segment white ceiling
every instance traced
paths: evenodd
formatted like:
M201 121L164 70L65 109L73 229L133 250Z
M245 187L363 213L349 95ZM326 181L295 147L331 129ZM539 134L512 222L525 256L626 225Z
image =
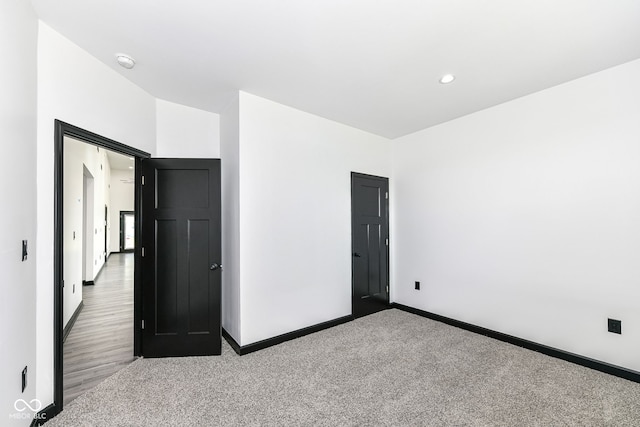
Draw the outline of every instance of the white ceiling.
M119 170L130 171L133 176L134 158L118 153L109 150L105 150L107 154L109 161L110 168L113 170Z
M217 0L32 0L40 19L156 97L217 113L221 112L239 89L385 137L397 137L598 71L640 58L640 0ZM129 72L115 64L116 52L128 53L136 59L137 67ZM443 86L437 81L444 72L457 75L455 83Z

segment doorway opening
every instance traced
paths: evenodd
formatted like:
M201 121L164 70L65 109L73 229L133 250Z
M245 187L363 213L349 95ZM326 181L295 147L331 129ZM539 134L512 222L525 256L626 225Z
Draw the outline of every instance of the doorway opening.
M108 212L108 207L109 206L105 205L104 226L104 235L108 237L108 228L109 222ZM104 246L103 253L105 258L105 262L108 261L109 250L108 247L108 240L110 239L105 238L104 241Z
M106 271L106 260L111 252L119 252L119 237L113 238L113 233L119 234L119 218L108 217L110 212L133 211L135 218L140 216L140 186L135 184L140 182L141 160L151 156L144 152L74 126L57 120L55 124L55 142L54 171L55 177L54 244L54 401L51 410L53 416L61 411L65 401L64 382L64 338L68 336L75 320L82 314L82 286L77 286L81 279L85 284L108 279L111 274ZM132 297L133 314L123 327L132 335L133 346L129 351L132 358L139 355L141 346L140 333L141 304L140 269L133 267L139 264L139 254L134 248L133 253L124 254L119 263L110 263L109 267L129 267L131 276L128 283ZM114 203L109 197L113 183L110 178L115 157L128 161L130 193L132 199L129 206L114 209ZM134 223L134 236L138 236L140 232L137 219ZM94 349L105 357L104 349ZM65 167L68 160L76 167ZM87 335L95 334L92 330Z
M352 302L352 316L360 317L389 308L389 185L388 178L379 177L352 172Z
M82 281L83 285L89 284L93 284L93 267L94 217L94 177L88 169L85 164L82 164L83 173L82 180L82 226L80 231L82 234L82 243L81 247L82 257ZM73 240L75 240L75 230L73 230ZM65 266L65 271L69 269L69 266Z
M135 212L131 211L120 211L120 230L119 234L120 240L120 252L133 252L135 245Z

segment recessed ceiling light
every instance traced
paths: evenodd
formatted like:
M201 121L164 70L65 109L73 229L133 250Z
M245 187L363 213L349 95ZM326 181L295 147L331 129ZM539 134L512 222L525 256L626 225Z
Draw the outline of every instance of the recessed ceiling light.
M135 65L135 60L131 57L127 55L123 54L116 54L116 59L118 63L118 64L127 69L132 69Z
M454 81L455 80L455 76L452 74L446 74L442 76L439 81L442 84L448 84Z

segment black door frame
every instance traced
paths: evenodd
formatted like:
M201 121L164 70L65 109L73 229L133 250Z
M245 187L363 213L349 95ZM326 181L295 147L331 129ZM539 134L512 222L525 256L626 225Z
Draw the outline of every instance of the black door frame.
M390 239L390 234L389 230L390 224L390 218L389 199L388 195L390 191L389 186L389 178L380 176L355 172L351 172L351 227L353 227L353 214L354 216L353 203L354 199L353 194L353 186L354 178L372 178L387 181L387 196L385 198L386 231L385 229L387 239ZM390 260L390 247L388 243L386 246L386 261L387 265L385 278L389 290L387 292L386 306L390 308L390 267L391 269ZM354 309L354 299L355 289L353 259L353 229L351 232L351 254L352 296L352 316L356 316Z
M46 408L46 420L50 419L62 410L63 400L63 295L62 287L63 281L63 194L64 188L63 173L64 136L71 137L80 141L129 156L134 157L135 161L135 201L136 241L140 241L141 231L139 226L142 214L141 205L141 165L142 159L149 158L150 154L59 120L55 120L54 129L54 282L53 322L54 336L54 400L52 405ZM136 246L134 258L134 325L134 355L138 357L141 353L141 321L142 317L141 308L142 295L141 280L141 252Z
M134 214L134 227L138 227L135 223L135 211L120 211L119 214L120 219L119 220L120 225L119 234L119 251L122 253L129 253L134 251L136 242L134 240L134 249L125 249L124 240L125 240L124 233L124 219L125 215L130 214Z

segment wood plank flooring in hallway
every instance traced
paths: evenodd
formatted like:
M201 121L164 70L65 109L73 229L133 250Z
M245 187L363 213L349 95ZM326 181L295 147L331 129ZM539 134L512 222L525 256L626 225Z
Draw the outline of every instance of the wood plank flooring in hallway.
M134 255L130 253L113 253L109 258L98 278L93 286L83 286L83 298L84 306L64 344L64 364L63 368L64 400L65 405L106 378L123 368L133 361L133 295Z

